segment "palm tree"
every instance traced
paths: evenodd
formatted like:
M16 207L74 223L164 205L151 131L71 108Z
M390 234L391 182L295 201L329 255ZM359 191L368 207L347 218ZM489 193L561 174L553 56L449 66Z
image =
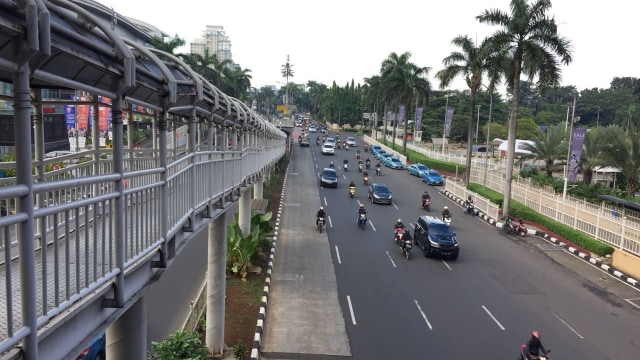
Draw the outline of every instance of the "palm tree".
M170 38L162 38L154 36L150 40L152 46L157 49L165 52L170 54L174 54L174 51L178 48L185 45L185 40L181 38L177 34Z
M409 61L412 53L406 52L400 55L392 52L387 59L382 62L381 69L381 77L385 85L387 95L391 100L399 105L405 105L407 110L411 108L413 98L421 95L428 103L431 87L428 77L429 67L420 67ZM404 122L403 152L406 156L407 126L407 118ZM395 143L395 133L393 142Z
M590 130L586 135L584 147L581 153L580 162L580 166L583 176L583 183L588 186L592 181L594 168L605 164L602 160L601 152L603 148L602 140L605 129L601 125Z
M507 155L506 180L504 198L503 216L509 216L509 206L511 194L511 184L515 151L515 146L520 80L522 74L528 75L529 79L538 78L537 85L542 92L550 87L559 85L561 72L560 63L567 65L571 62L570 42L557 34L557 25L554 18L546 15L551 6L551 0L534 0L532 4L525 0L511 0L510 7L511 13L506 13L497 9L491 10L486 10L476 18L479 22L494 25L498 25L502 28L495 32L490 38L496 52L508 60L503 70L509 87L512 93L512 99L511 112L509 118L509 127Z
M239 99L243 100L248 90L251 86L251 70L247 69L242 69L239 67L230 70L226 73L225 84L229 91L228 94Z
M522 144L522 149L532 152L532 157L536 160L541 160L545 162L545 170L548 177L552 177L554 166L554 161L566 157L568 144L564 129L560 126L552 126L547 128L546 132L539 130L533 134L532 138L533 144L528 143Z
M288 107L289 100L289 77L294 77L293 65L289 63L289 55L287 55L287 62L283 65L281 67L281 73L284 78L286 78L285 102L285 106L286 104Z
M601 154L603 162L620 169L620 174L624 177L625 191L628 195L633 195L638 189L638 182L640 179L640 139L633 126L628 131L616 125L611 125L607 127L601 143L603 147Z
M449 55L443 59L444 69L439 71L436 76L440 81L440 88L445 89L455 77L462 74L470 91L470 112L467 135L467 150L465 177L467 189L470 184L472 145L471 147L475 119L474 112L476 105L476 95L482 84L484 72L489 72L492 80L491 88L493 88L493 84L500 76L498 69L498 64L492 52L491 44L487 39L483 40L479 47L474 42L468 35L460 36L452 39L452 44L459 47L460 51L454 51Z
M372 109L371 113L377 113L376 106L381 100L385 98L385 89L384 84L380 76L375 75L364 79L365 84L363 87L364 95L366 104L372 104ZM371 128L376 126L375 121L377 117L374 115L370 120L369 126L371 131Z

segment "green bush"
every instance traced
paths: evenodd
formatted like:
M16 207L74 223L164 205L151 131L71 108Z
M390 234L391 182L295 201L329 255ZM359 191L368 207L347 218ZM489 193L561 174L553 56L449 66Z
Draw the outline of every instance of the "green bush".
M159 342L151 342L153 353L148 353L148 359L151 360L208 360L208 350L205 344L203 344L198 333L193 333L179 330L174 333L168 338Z
M246 355L247 355L249 351L246 345L240 340L233 346L232 353L234 357L235 360L242 360L246 359Z

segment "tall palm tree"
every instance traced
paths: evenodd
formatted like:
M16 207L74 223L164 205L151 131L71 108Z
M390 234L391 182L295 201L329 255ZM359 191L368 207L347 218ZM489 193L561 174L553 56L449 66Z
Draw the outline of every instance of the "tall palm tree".
M289 101L289 77L294 77L293 65L289 63L289 55L287 55L287 60L285 64L281 66L281 73L284 78L286 78L286 84L285 101L285 105L289 106L288 105Z
M601 154L604 163L609 164L619 169L621 174L624 178L625 188L625 192L629 195L633 195L638 189L638 185L640 178L640 139L633 126L627 131L621 127L614 125L608 126L601 142L603 147Z
M391 100L398 105L404 105L408 113L411 108L413 99L420 95L427 103L430 95L431 87L428 77L429 67L420 67L409 61L412 54L409 51L399 55L393 52L382 62L381 69L381 79L385 83L386 93ZM406 156L407 126L407 115L404 122L403 152Z
M580 166L583 176L583 184L588 185L592 183L594 168L605 164L602 160L601 153L603 149L602 143L603 133L605 130L602 126L597 126L589 131L586 135L583 149L581 153L580 162Z
M385 88L381 76L375 75L364 79L365 84L363 88L365 99L365 103L370 104L372 108L370 113L377 113L378 109L376 112L376 105L380 103L385 97ZM377 125L375 122L378 117L374 115L370 120L369 126L371 132L371 128Z
M468 189L470 185L471 161L472 149L471 145L475 120L476 95L482 84L484 72L489 73L492 80L492 84L500 78L500 74L498 66L500 64L492 51L491 44L487 39L483 40L479 47L474 42L468 35L460 35L452 40L452 44L459 47L460 51L454 51L449 55L443 59L444 69L437 72L436 76L440 81L440 88L445 89L455 77L462 74L470 91L470 113L468 125L467 142L467 149L466 168L464 177Z
M186 44L185 39L180 38L177 34L170 38L162 38L154 36L150 40L152 46L157 49L165 52L170 54L174 54L174 51L178 48Z
M251 70L238 67L229 70L226 74L225 79L225 84L229 91L228 95L244 100L248 90L251 86Z
M548 177L552 177L554 166L554 161L560 159L566 158L568 144L566 135L563 127L559 126L552 126L547 128L546 132L539 130L533 134L532 138L533 144L528 143L522 144L522 149L532 152L532 157L536 160L541 160L545 162L545 170Z
M511 192L511 183L514 161L520 78L522 74L526 75L531 79L538 77L537 85L540 90L559 85L561 72L560 63L567 65L572 61L569 41L558 35L555 18L547 16L547 12L551 7L551 0L534 0L531 4L526 0L511 0L509 14L497 9L487 10L475 18L480 22L502 27L490 37L496 52L503 54L509 60L506 64L504 71L512 96L511 112L509 118L509 128L507 152L507 161L504 198L503 216L508 217Z

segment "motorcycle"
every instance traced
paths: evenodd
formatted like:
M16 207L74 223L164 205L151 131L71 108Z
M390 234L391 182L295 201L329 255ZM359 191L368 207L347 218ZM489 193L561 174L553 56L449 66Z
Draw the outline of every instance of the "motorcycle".
M318 138L316 141L317 146L320 146L320 141Z
M363 178L363 183L364 185L368 185L368 175L364 175Z
M443 221L445 224L446 225L450 227L451 226L451 222L452 220L451 215L447 215L443 217Z
M362 163L358 163L358 171L361 172L362 172L363 168L363 164Z
M430 199L428 198L424 198L422 202L422 208L428 211L430 211Z
M394 236L394 240L398 246L401 246L403 241L404 233L404 229L400 227L398 227L395 229Z
M473 216L476 216L474 204L469 202L470 201L465 201L464 205L465 209L465 214L469 214Z
M322 231L325 225L325 221L324 217L319 217L317 220L317 227L319 232L322 233Z
M361 158L360 152L359 154L358 152L356 156L357 160L360 160Z
M364 152L368 152L369 150L369 146L370 145L366 144L364 146Z
M353 198L355 194L355 187L349 187L348 191L351 198Z
M335 166L333 162L332 161L329 165L329 168L334 169L335 169Z
M336 141L337 149L340 150L341 148L341 144L340 143Z
M403 256L405 256L407 260L410 260L411 258L412 241L409 239L405 239L404 242L404 246L401 247L402 252Z
M526 236L528 232L527 228L522 224L517 224L511 221L504 223L502 228L508 233L517 235L522 236Z
M527 360L527 358L525 354L525 349L526 345L524 344L522 344L520 348L520 351L518 356L518 360ZM547 355L542 355L535 357L536 356L532 357L536 360L549 360L551 359L548 354L552 351L549 349L547 349Z
M371 165L370 161L368 161L364 164L366 165L366 169L369 170L371 166Z
M381 167L376 167L376 175L379 175L377 176L381 175Z
M365 228L367 220L366 214L359 214L358 219L358 223L359 227L363 230L365 230Z
M347 171L348 169L348 164L346 163L344 163L343 167L344 171Z

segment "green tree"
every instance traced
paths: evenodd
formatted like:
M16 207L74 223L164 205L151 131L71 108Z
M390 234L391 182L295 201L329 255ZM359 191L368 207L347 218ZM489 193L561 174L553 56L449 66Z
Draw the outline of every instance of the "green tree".
M174 54L174 51L178 48L186 44L185 40L181 38L177 34L172 37L165 38L155 37L155 36L150 39L151 45L155 48L170 54Z
M420 67L409 61L412 55L409 51L399 55L393 52L382 62L381 69L381 77L385 85L387 95L391 100L391 104L404 105L407 114L412 107L412 102L414 98L423 98L425 103L429 100L431 88L428 78L429 68L425 67ZM403 153L406 154L407 129L408 117L406 114L404 121ZM395 135L393 140L395 143Z
M603 151L602 140L604 136L605 129L598 126L587 132L583 149L581 153L580 166L583 176L583 183L588 186L592 181L594 168L598 166L604 166L604 162L602 160L601 152Z
M148 354L148 360L207 360L208 358L208 350L205 344L203 344L198 333L194 333L183 331L177 331L168 338L159 342L151 342L153 352Z
M535 122L532 118L519 118L517 126L516 136L519 139L531 140L540 130L540 128Z
M567 139L565 133L564 128L559 126L551 126L553 127L548 127L545 133L538 128L531 138L533 144L524 143L522 148L531 152L531 156L536 160L541 160L545 162L545 170L548 177L552 177L554 166L554 161L566 157L567 151Z
M483 40L480 46L476 45L470 36L466 35L457 37L452 40L452 44L458 46L461 50L454 51L443 59L444 69L439 71L436 76L440 81L440 88L445 89L451 82L455 78L460 75L463 76L467 86L470 90L470 110L467 134L467 147L466 168L464 178L468 188L470 185L469 181L471 169L472 144L476 117L475 111L476 107L476 95L482 84L484 72L488 72L497 77L496 70L498 67L494 57L492 57L491 44L487 39Z
M282 76L286 79L285 100L285 105L289 105L289 77L294 77L294 75L293 64L290 64L289 59L289 55L287 55L287 60L285 64L281 65L281 72Z
M608 164L620 169L620 173L624 178L624 190L629 195L633 195L638 189L638 182L640 175L640 139L633 126L628 133L622 128L618 126L608 126L601 142L603 148L600 153L602 157L603 163Z
M511 195L511 180L513 172L513 162L515 154L515 145L518 109L520 96L520 78L523 73L530 79L537 78L537 87L543 91L548 88L559 85L561 72L560 63L567 65L572 61L569 41L558 35L555 18L546 15L551 6L551 0L536 0L530 3L526 0L511 0L509 14L498 9L486 10L476 18L479 22L502 27L491 36L491 41L494 48L505 59L503 71L512 95L512 110L509 121L509 131L507 153L506 182L504 191L503 216L509 216L509 206Z

